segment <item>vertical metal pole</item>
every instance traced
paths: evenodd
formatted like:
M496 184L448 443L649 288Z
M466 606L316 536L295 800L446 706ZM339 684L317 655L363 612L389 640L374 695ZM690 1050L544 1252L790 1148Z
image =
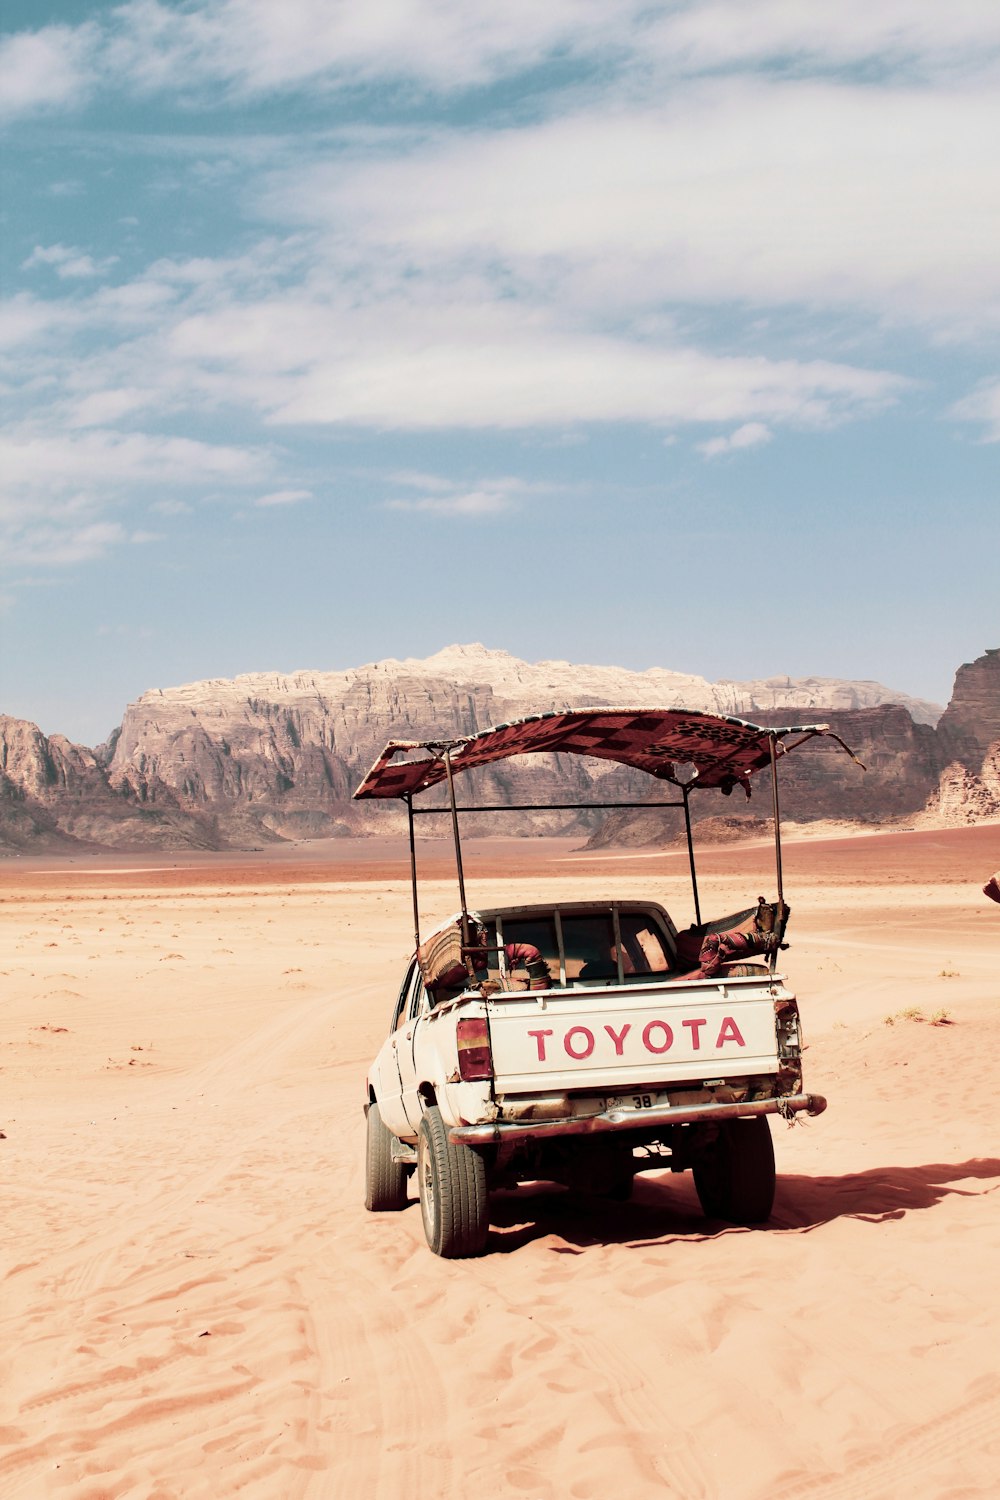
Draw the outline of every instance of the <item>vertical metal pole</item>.
M779 902L783 902L783 878L778 789L777 758L776 749L777 737L773 733L769 737L771 767L772 773L772 799L775 847L777 890L777 897Z
M769 737L772 778L772 802L774 829L778 914L779 926L784 908L783 895L783 876L777 770L776 736L772 733ZM775 972L777 964L777 946L770 953L770 964L771 974Z
M415 952L420 948L419 914L415 844L415 833L412 794L406 796L406 800L408 815L409 839L414 931Z
M559 983L562 988L566 988L566 956L560 908L556 907L554 911L554 920L559 959ZM500 934L500 920L498 917L498 939L502 950L504 940Z
M686 834L689 857L689 863L695 911L695 922L697 926L701 926L701 917L699 897L697 882L689 801L690 789L687 785L682 787Z
M454 842L461 908L462 945L466 950L469 946L469 926L458 819L450 757L450 752L447 748L444 752L444 758L451 810ZM470 962L468 955L464 955L468 966Z
M621 986L624 982L624 959L621 935L619 911L618 904L614 903L611 907L613 927L613 938L616 956L617 976L617 981Z

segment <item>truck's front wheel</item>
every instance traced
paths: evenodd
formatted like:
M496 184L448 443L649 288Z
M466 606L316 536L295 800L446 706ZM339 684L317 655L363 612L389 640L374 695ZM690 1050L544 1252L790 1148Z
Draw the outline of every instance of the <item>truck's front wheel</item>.
M372 1100L367 1111L365 1208L373 1212L396 1211L405 1207L407 1202L406 1166L393 1159L392 1151L395 1139L382 1120L377 1103Z
M707 1216L747 1225L766 1221L770 1217L775 1191L775 1164L772 1140L767 1116L721 1122L715 1140L703 1147L693 1163L693 1176L699 1199Z
M486 1168L483 1160L471 1147L451 1145L447 1137L447 1130L438 1108L432 1105L421 1119L417 1150L417 1169L421 1210L427 1242L433 1252L445 1258L465 1258L481 1254L485 1247L489 1224Z

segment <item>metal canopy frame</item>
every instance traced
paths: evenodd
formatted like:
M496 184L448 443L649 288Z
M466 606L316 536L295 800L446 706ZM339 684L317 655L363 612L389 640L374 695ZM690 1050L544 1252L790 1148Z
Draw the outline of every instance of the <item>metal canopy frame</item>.
M468 913L458 816L465 813L489 813L519 811L544 811L548 812L610 810L619 808L652 809L682 809L685 816L685 827L696 919L699 924L701 920L689 803L689 788L683 788L682 801L654 802L635 800L611 802L564 803L518 803L458 805L455 800L453 777L448 777L449 805L445 807L414 808L412 792L402 798L407 808L413 908L415 950L420 948L419 914L417 890L415 819L421 816L451 816L461 911L463 947L469 947Z
M462 948L470 948L470 928L459 822L459 814L531 811L584 811L626 809L681 809L683 813L696 925L702 922L689 796L699 784L696 776L686 782L678 779L676 761L652 768L616 754L604 756L669 782L681 792L680 800L653 802L637 800L555 803L520 802L458 805L454 781L456 770L478 768L514 754L532 753L531 749L512 748L462 767L453 765L452 755L501 731L557 718L557 714L547 714L468 737L420 742L390 742L356 792L355 797L395 797L407 806L415 949L420 948L420 929L415 824L417 816L451 816L459 894ZM858 765L862 764L847 744L825 724L770 728L727 717L691 711L691 718L735 726L757 734L761 753L753 765L738 770L730 779L726 774L726 763L747 749L746 743L733 750L731 757L717 757L712 767L712 781L700 789L728 792L740 784L750 796L750 776L759 769L771 769L777 901L783 904L784 898L778 781L778 758L819 734L833 739ZM396 752L419 749L430 752L431 760L405 763L412 773L417 767L427 768L414 784L400 791L386 790L378 781ZM447 789L447 806L414 807L414 796L443 781ZM683 714L687 711L608 710L580 711L579 718L601 714ZM537 745L535 752L560 753L560 746ZM561 753L588 754L577 746ZM784 737L798 736L790 745ZM639 753L648 761L645 747Z

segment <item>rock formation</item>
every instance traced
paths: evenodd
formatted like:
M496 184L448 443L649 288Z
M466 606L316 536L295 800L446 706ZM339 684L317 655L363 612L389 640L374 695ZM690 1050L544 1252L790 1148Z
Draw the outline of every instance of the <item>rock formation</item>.
M974 662L963 664L957 671L951 700L938 724L943 756L948 762L958 761L969 771L977 774L991 746L1000 740L1000 648L988 650Z
M641 673L557 662L527 663L481 646L455 646L425 660L385 661L341 672L260 673L147 692L126 710L122 723L106 746L90 751L17 720L0 718L0 842L10 849L77 847L245 847L265 840L302 839L399 828L400 809L351 803L351 793L387 739L427 738L445 727L459 735L549 708L616 704L702 708L764 722L829 721L870 767L866 776L833 747L812 743L790 759L782 777L782 812L791 819L833 818L880 822L917 815L936 796L942 817L982 816L992 794L983 769L988 747L1000 738L1000 651L960 669L952 702L935 730L936 706L898 694L876 683L784 678L720 683L657 668ZM593 801L597 784L611 796L645 797L650 787L645 777L577 757L539 757L515 767L505 762L483 773L474 794L481 801ZM607 837L662 837L662 813L643 836L641 814L609 823ZM969 781L966 813L958 814L959 779L945 796L939 778L950 765L961 765ZM591 830L594 822L558 815L534 817L535 828ZM769 813L769 794L763 781L751 807L723 809L739 818Z
M214 847L218 841L218 830L173 799L151 813L115 791L97 754L58 735L46 737L31 723L0 715L0 850L31 852L124 847Z
M920 821L935 826L951 826L1000 820L1000 739L988 749L978 774L969 771L961 761L953 761L941 772L938 788L928 801Z
M822 719L848 744L866 769L862 769L831 741L817 738L790 754L780 768L780 811L783 818L804 823L821 819L870 823L888 823L912 816L923 810L938 785L934 729L915 722L902 706L887 706L822 714ZM612 814L590 839L591 848L622 842L637 846L659 842L666 832L675 835L681 818L641 811ZM726 804L710 793L690 799L693 819L716 819L722 809L735 828L742 821L750 832L761 818L771 815L771 776L767 770L755 776L753 796L748 802L738 790ZM758 715L755 722L778 725L787 722L787 715L772 711Z

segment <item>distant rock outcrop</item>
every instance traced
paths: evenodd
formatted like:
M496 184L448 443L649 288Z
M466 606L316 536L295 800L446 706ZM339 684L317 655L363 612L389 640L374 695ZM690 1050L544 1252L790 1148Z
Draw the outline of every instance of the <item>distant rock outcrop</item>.
M604 705L687 706L765 722L829 721L870 767L866 777L833 747L814 743L790 758L782 779L782 812L790 817L881 821L913 816L937 796L942 816L955 816L956 793L941 800L940 775L953 762L982 782L985 752L1000 736L1000 651L961 669L952 702L935 731L937 708L870 682L775 678L746 683L718 682L656 668L646 672L554 662L529 664L479 645L451 647L426 660L386 661L340 672L258 673L148 692L130 706L108 744L92 752L13 719L0 718L0 840L8 849L94 847L244 847L266 840L305 839L399 827L399 809L352 804L350 795L387 739L467 733L546 709ZM497 766L483 773L475 791L479 801L592 801L598 784L613 796L643 797L650 783L609 764L566 755ZM617 837L640 838L642 814L618 820ZM566 813L535 817L537 829L567 828ZM662 837L662 814L654 814L648 837ZM753 800L753 816L770 811L759 792ZM989 805L989 794L969 793L977 808ZM594 823L569 819L570 827L591 832ZM616 837L616 823L609 820L605 835Z
M866 769L862 771L833 741L817 738L790 754L782 763L779 780L781 817L799 822L827 820L882 824L909 818L923 810L938 786L935 730L929 726L915 723L905 708L889 705L847 712L824 712L821 719L850 747ZM622 842L635 846L659 843L666 833L676 836L681 817L641 810L610 814L591 837L589 847L601 847ZM737 789L725 806L725 818L752 825L771 812L771 775L766 769L755 777L753 797L748 801ZM706 794L691 796L692 819L716 820L720 810L719 798ZM758 715L754 722L777 725L787 722L787 716L773 710Z
M26 852L83 849L153 847L216 847L218 830L172 800L151 812L115 792L97 754L58 735L44 737L35 725L0 714L0 849Z
M1000 739L988 749L978 774L969 771L961 761L951 762L940 775L938 788L928 801L921 821L936 826L955 826L1000 820Z
M969 772L978 773L991 746L1000 740L1000 648L988 650L974 662L964 664L957 670L952 697L938 724L942 756L948 761L959 761Z

